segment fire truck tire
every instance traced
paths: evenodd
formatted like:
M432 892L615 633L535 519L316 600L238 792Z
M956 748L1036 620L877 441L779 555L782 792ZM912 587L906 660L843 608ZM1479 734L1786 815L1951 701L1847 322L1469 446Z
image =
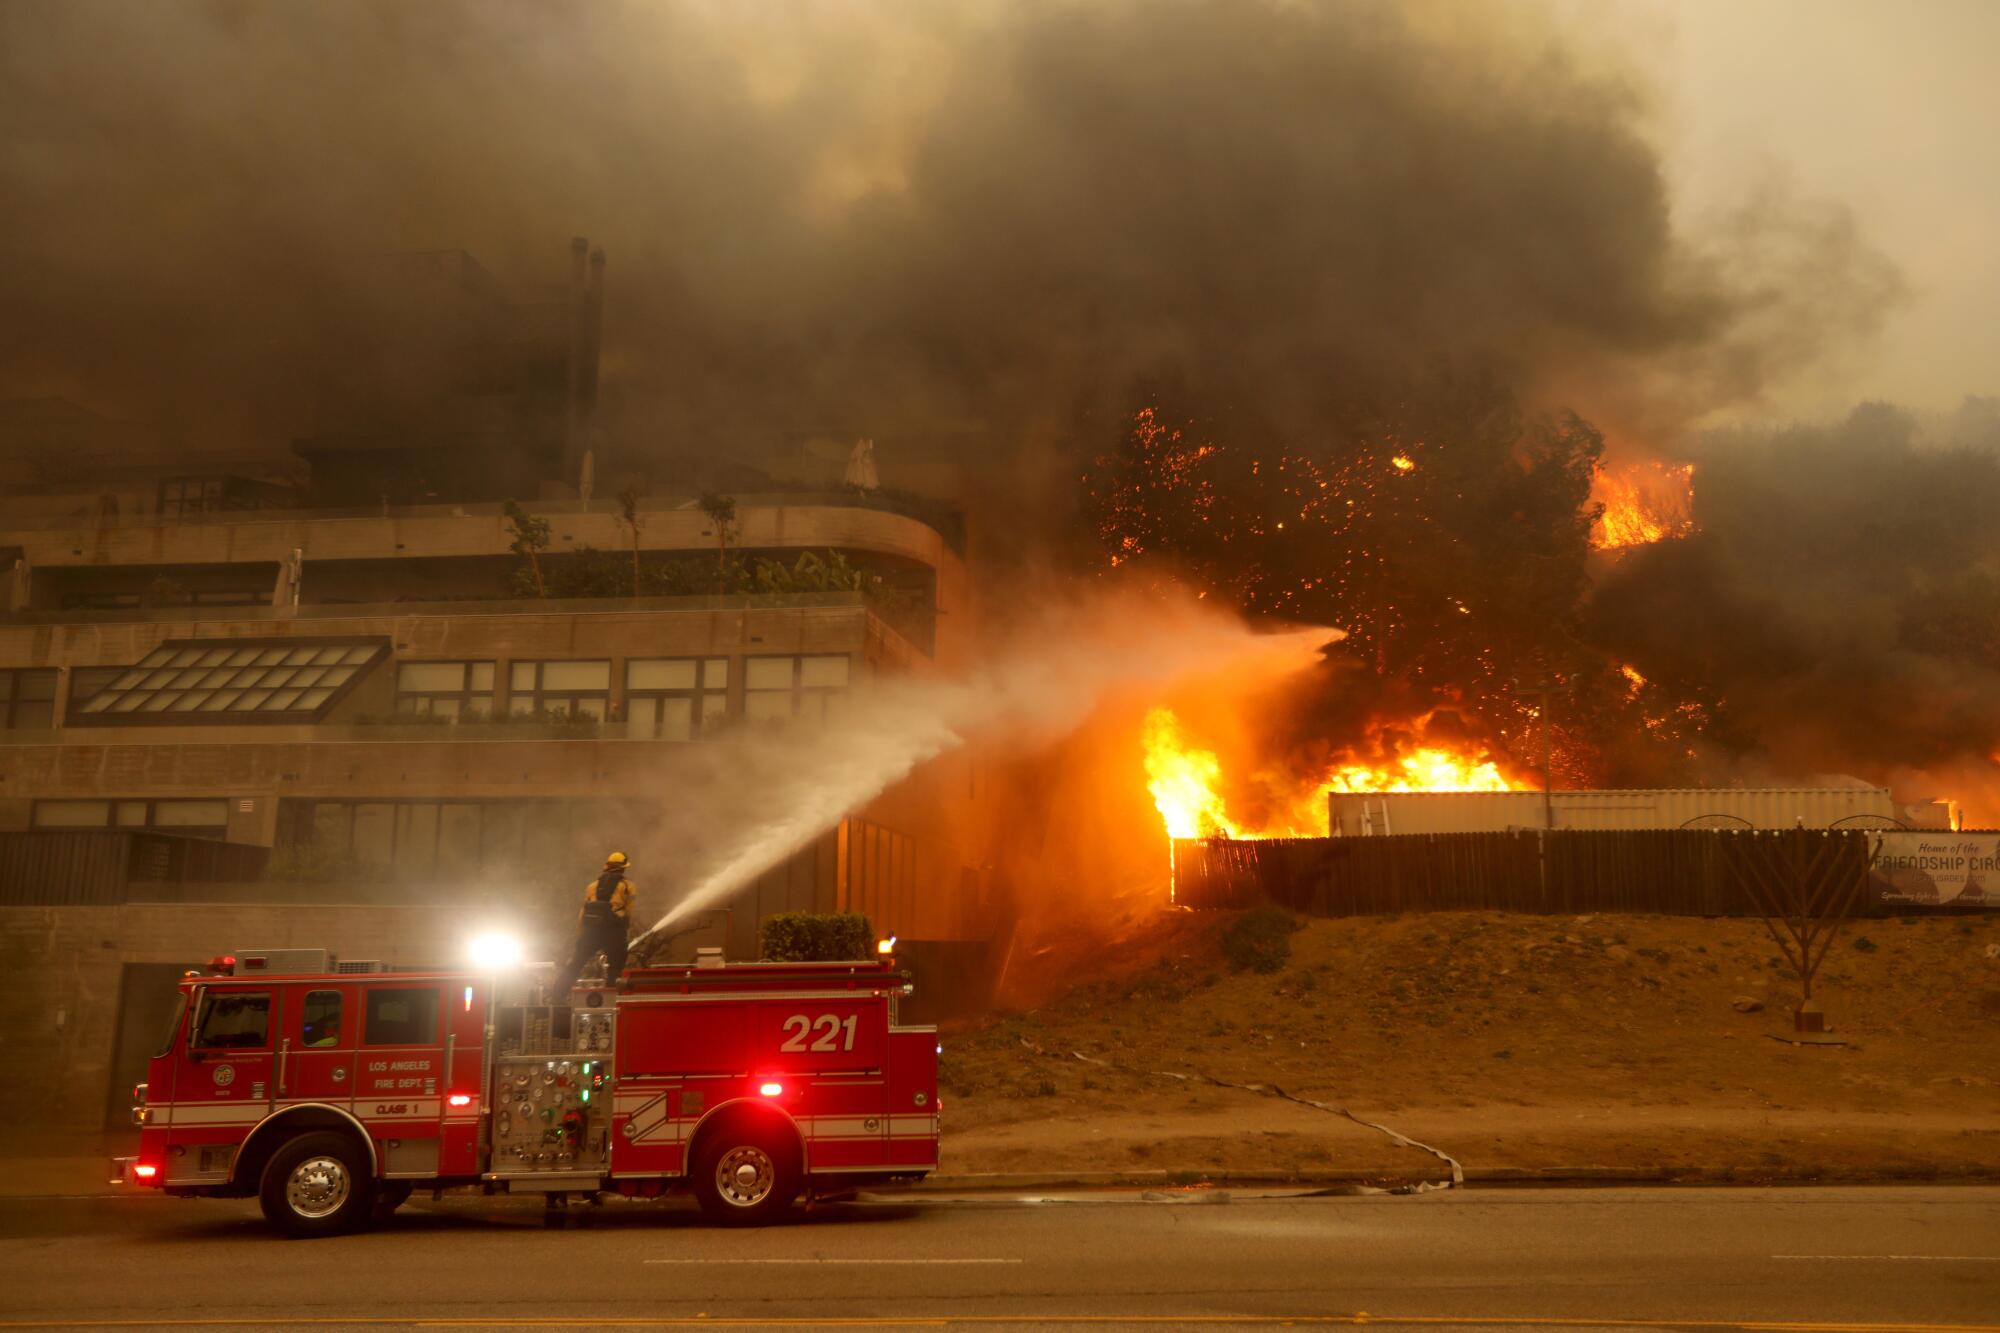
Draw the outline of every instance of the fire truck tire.
M295 1237L329 1236L360 1229L369 1223L375 1202L375 1188L364 1151L348 1134L323 1131L303 1134L281 1145L267 1162L258 1194L265 1217L276 1229Z
M767 1225L782 1219L800 1192L803 1183L797 1148L784 1126L765 1126L745 1118L722 1124L704 1135L696 1152L690 1187L703 1211L712 1222L733 1226Z

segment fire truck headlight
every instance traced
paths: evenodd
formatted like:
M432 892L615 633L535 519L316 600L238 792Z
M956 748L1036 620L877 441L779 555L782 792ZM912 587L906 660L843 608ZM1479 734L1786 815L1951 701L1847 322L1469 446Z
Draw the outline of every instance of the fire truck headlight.
M897 941L897 937L893 935L877 941L877 955L886 956L893 954Z
M468 944L468 954L474 965L483 969L500 970L519 966L524 955L520 941L512 936L496 932L488 932L474 937Z

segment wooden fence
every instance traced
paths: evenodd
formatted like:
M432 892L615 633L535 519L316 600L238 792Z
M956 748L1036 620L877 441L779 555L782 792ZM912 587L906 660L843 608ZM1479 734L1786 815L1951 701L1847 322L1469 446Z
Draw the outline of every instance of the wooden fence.
M1793 831L1759 832L1697 829L1625 831L1556 830L1244 841L1179 839L1173 845L1175 902L1199 909L1236 909L1265 900L1308 915L1329 916L1460 910L1560 913L1605 912L1747 917L1757 913L1721 860L1757 837L1793 836ZM1866 863L1869 840L1860 832L1810 830L1809 840L1840 839L1838 854Z

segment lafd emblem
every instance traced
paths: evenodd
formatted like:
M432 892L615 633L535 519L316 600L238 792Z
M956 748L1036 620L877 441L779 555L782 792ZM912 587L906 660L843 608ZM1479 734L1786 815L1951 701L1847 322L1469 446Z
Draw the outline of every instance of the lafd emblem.
M215 1085L219 1087L229 1086L234 1081L235 1073L233 1066L222 1064L215 1067L212 1077Z

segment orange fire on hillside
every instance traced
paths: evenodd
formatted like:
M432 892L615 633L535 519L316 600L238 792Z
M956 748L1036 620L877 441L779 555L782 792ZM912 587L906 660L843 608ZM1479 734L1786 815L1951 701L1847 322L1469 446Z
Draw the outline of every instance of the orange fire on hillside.
M1315 779L1282 795L1279 812L1252 823L1232 815L1225 800L1222 764L1216 753L1190 742L1172 710L1160 706L1149 711L1143 726L1144 765L1150 792L1170 836L1178 839L1220 837L1235 839L1324 836L1327 830L1326 796L1330 792L1447 792L1519 790L1528 785L1510 781L1490 757L1429 745L1410 748L1377 765L1352 760L1335 765Z
M1592 532L1592 544L1599 549L1618 549L1686 536L1693 532L1693 464L1672 464L1652 460L1611 468L1600 466L1593 476L1591 497L1605 507Z

